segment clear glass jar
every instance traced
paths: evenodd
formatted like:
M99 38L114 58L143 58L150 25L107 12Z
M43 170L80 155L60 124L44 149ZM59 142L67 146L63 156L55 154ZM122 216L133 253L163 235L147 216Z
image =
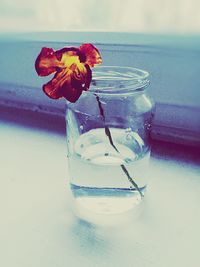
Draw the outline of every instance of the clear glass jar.
M67 128L67 142L68 154L69 176L72 193L77 207L96 214L116 214L128 211L138 205L143 198L148 180L148 165L150 154L150 130L154 104L152 100L148 95L146 89L149 84L149 74L145 71L133 68L125 67L120 67L107 66L94 68L92 82L89 91L83 93L76 103L67 102L66 122Z

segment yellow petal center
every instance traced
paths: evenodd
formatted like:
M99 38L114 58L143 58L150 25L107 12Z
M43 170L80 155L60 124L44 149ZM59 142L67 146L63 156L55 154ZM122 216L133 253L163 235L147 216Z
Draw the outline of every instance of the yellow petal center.
M68 53L64 53L62 56L61 61L65 66L67 68L72 70L73 72L74 68L79 67L77 68L81 71L84 71L84 66L80 61L78 56L76 55L69 55Z

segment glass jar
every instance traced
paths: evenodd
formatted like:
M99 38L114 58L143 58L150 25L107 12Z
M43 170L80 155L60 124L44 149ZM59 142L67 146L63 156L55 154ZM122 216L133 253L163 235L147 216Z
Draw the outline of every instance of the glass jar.
M94 68L93 73L93 77L89 91L83 93L76 103L67 102L66 122L67 128L67 138L69 177L72 193L76 206L79 210L84 209L94 214L118 214L132 209L140 203L144 196L148 178L148 166L150 154L150 130L154 105L152 99L148 96L146 88L149 84L149 74L145 71L138 69L127 67L102 66Z

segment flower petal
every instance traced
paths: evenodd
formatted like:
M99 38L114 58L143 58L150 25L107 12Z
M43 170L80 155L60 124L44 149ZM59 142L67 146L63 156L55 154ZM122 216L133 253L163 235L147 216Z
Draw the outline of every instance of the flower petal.
M90 67L94 67L94 65L102 63L102 60L99 52L96 47L91 44L84 44L79 47L81 48L71 47L66 47L59 50L55 51L51 48L43 47L35 62L35 69L39 76L46 76L50 74L55 73L54 78L43 86L43 90L49 97L53 99L57 99L63 97L71 102L75 102L80 96L83 90L87 91L90 85L92 77L92 73Z
M43 89L46 94L51 98L56 99L63 97L65 98L71 102L76 102L77 100L80 96L83 90L88 90L91 80L91 71L89 67L90 66L85 66L81 63L81 68L75 64L72 64L70 68L66 68L56 73L53 79L49 82L43 86Z
M53 73L60 69L64 68L64 64L60 61L58 59L55 52L52 48L43 47L35 62L35 67L36 71L39 76L48 76L48 75Z
M93 45L89 43L88 44L84 44L80 46L80 52L85 55L86 58L85 63L89 65L90 67L94 67L96 64L100 64L102 63L102 59L100 54L97 48Z
M61 61L63 54L65 54L65 53L69 55L70 56L75 56L79 54L79 49L75 47L65 47L59 50L55 51L56 57L59 58L57 59Z

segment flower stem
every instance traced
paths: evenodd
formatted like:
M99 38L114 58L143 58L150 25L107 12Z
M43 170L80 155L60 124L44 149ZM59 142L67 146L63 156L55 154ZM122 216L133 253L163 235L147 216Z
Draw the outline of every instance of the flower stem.
M97 101L100 112L101 115L104 121L105 129L105 133L108 137L109 141L111 145L115 150L116 152L120 153L116 146L114 144L110 130L108 126L106 126L105 121L105 116L103 108L98 95L95 94ZM137 184L130 175L127 169L124 164L121 164L120 166L123 171L127 177L130 182L139 193L142 198L144 196Z

